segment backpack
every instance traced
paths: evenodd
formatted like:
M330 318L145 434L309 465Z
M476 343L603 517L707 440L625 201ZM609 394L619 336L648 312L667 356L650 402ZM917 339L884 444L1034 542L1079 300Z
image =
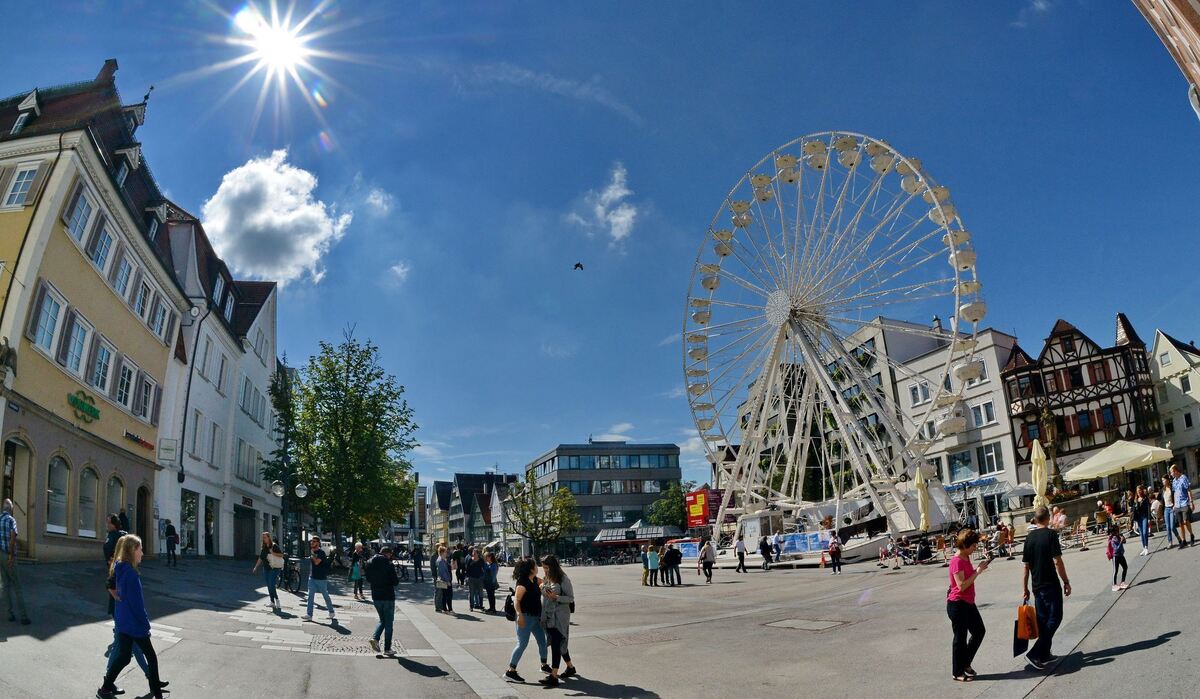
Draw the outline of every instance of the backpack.
M509 593L506 598L504 604L504 615L507 620L515 622L517 617L514 601L514 591L509 587Z
M1110 560L1114 559L1114 552L1113 541L1111 537L1109 537L1106 549L1106 558Z

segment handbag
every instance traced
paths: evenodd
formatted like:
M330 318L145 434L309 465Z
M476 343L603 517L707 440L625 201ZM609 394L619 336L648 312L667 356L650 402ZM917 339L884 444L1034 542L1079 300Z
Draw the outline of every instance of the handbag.
M438 589L446 589L450 587L449 583L439 578L435 582L435 587Z
M270 568L278 570L283 568L285 561L284 556L277 554L268 554L267 561Z
M1027 604L1020 604L1017 609L1017 626L1016 630L1017 638L1028 641L1037 639L1039 634L1035 607Z
M507 620L515 622L517 617L514 600L514 593L511 587L504 603L504 615Z

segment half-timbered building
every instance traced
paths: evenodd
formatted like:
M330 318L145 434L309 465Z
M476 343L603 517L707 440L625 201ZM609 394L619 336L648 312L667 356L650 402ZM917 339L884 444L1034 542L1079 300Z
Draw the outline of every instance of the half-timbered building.
M1055 444L1058 464L1064 473L1099 449L1116 440L1147 440L1148 444L1160 436L1159 417L1144 343L1124 314L1117 313L1114 346L1102 347L1069 322L1058 319L1037 358L1032 357L1015 343L1001 375L1007 397L1016 457L1019 464L1029 463L1032 440L1047 441L1041 419L1042 411L1048 409L1056 426Z

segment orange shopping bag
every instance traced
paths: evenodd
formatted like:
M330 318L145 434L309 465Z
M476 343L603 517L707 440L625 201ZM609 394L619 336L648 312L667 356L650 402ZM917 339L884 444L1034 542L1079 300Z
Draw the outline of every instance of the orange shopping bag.
M1018 638L1024 640L1033 640L1038 638L1038 628L1035 607L1027 604L1021 604L1017 609L1016 633Z

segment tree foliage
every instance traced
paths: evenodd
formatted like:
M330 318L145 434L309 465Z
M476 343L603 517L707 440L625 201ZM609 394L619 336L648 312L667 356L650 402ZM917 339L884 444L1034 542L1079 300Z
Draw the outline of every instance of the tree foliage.
M321 341L318 354L310 358L295 389L295 473L310 489L305 505L321 518L339 543L342 532L376 531L383 523L402 517L412 506L414 486L407 454L415 446L413 412L404 399L405 388L379 366L379 348L369 341L359 342L348 329L339 345Z
M574 495L565 487L552 491L549 486L538 487L533 475L527 475L524 481L519 481L509 486L509 497L505 504L512 531L530 541L535 554L549 547L564 536L583 527Z
M693 488L695 484L690 482L682 483L676 482L661 494L658 500L653 503L647 513L647 518L650 523L657 526L675 526L683 530L687 530L685 494Z

